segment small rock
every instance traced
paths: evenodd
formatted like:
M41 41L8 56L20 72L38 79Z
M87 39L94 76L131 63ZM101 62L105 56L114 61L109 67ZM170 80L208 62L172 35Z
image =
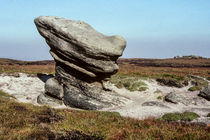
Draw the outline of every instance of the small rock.
M108 81L102 81L102 85L104 90L109 91L113 91L114 87L113 84L112 84Z
M64 94L63 91L63 87L59 84L57 80L53 78L51 78L47 80L45 86L45 90L46 94L50 95L59 99L62 99Z
M33 98L29 97L26 97L27 100L31 100Z
M44 105L55 106L57 106L62 105L62 101L51 97L45 94L40 94L37 98L37 103Z
M197 123L203 124L203 126L205 126L209 124L210 124L210 119L207 117L199 117L201 118L197 118L190 122L193 123L199 124Z
M201 90L199 94L198 95L204 98L209 101L210 101L210 85L208 85L208 86Z
M145 102L141 105L144 106L156 106L160 107L169 108L169 107L160 102L154 101L147 101L149 102Z

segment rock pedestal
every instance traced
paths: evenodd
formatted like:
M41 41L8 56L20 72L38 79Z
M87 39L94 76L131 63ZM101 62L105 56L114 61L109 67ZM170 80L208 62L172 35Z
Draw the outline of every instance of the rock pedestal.
M106 36L98 32L85 22L81 21L67 20L67 19L51 16L42 16L35 19L35 23L37 28L39 32L45 39L47 43L50 47L50 52L56 62L55 75L54 79L49 79L46 83L45 87L46 95L50 96L59 100L62 100L65 104L69 106L76 107L84 109L99 109L113 106L123 104L127 99L119 95L110 89L106 86L111 75L115 74L118 70L117 59L121 56L126 45L125 39L119 36Z

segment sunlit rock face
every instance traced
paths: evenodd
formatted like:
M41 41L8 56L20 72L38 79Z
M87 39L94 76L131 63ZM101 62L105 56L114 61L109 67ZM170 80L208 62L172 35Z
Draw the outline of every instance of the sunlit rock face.
M54 79L46 82L46 94L53 97L64 101L65 104L70 106L75 107L86 109L99 109L112 106L123 104L125 98L120 96L106 86L111 75L115 74L118 70L118 66L116 62L118 58L122 55L123 51L126 46L126 42L124 38L119 36L106 36L98 32L92 27L88 24L82 21L77 21L51 16L41 16L34 20L37 28L39 32L45 39L47 43L50 47L50 53L53 57L56 63L56 67L55 69L56 73Z

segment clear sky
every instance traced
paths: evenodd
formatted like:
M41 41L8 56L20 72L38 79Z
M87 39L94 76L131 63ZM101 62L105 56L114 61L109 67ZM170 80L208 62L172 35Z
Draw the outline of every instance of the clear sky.
M0 0L0 57L24 60L37 60L52 59L49 53L49 48L42 37L38 33L33 21L37 17L42 15L63 17L75 20L82 20L88 23L100 32L106 35L120 35L127 39L127 46L122 57L127 58L169 58L178 55L188 55L193 54L206 57L210 57L210 0Z

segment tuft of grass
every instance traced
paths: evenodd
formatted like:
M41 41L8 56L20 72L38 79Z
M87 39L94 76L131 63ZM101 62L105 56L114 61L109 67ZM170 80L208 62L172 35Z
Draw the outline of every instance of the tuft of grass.
M187 90L192 91L198 91L202 89L202 87L200 86L195 86L191 87Z
M163 73L161 76L164 78L174 79L180 81L186 80L187 79L183 76L175 75L176 74Z
M176 121L180 120L185 121L191 121L201 116L199 116L199 115L193 112L184 112L182 113L168 113L164 115L160 118L159 117L160 120L171 121Z
M193 112L186 112L182 113L181 117L182 116L181 120L186 121L191 121L195 119L201 117L199 115Z
M163 96L158 96L157 98L158 100L162 100L163 98Z
M189 84L188 83L189 79L187 77L183 76L181 76L173 74L164 73L160 75L161 76L157 78L156 81L159 82L159 83L167 86L176 87L180 88L185 86Z
M194 85L187 90L192 91L198 91L202 89L204 87L208 85L208 82L202 79L194 79L190 82Z
M138 91L145 91L149 88L146 87L139 87Z
M14 96L10 95L9 94L4 92L0 90L0 98L16 98Z
M147 84L142 81L139 80L142 80L138 77L136 77L129 75L124 75L116 74L117 75L113 75L111 78L110 82L114 84L115 84L115 86L119 88L123 88L123 87L129 90L130 91L144 91L148 89L147 86Z

